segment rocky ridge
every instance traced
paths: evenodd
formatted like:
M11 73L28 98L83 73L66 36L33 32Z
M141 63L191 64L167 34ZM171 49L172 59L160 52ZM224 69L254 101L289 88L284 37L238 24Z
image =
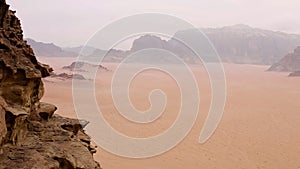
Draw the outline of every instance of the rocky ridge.
M15 168L24 169L30 169L34 168L43 169L99 169L100 165L93 159L93 154L96 150L91 144L90 137L84 133L82 124L86 125L86 122L73 119L64 118L54 114L57 108L51 104L40 102L44 92L43 83L41 79L50 75L53 70L47 65L42 64L38 62L31 47L23 39L23 34L19 20L15 15L14 11L9 10L9 5L6 4L5 0L0 0L0 168L7 169Z
M202 28L200 29L210 40L219 54L223 62L247 64L254 64L271 65L279 61L283 55L290 52L298 46L300 45L300 35L284 33L261 29L239 24L239 25L228 26L217 28ZM206 39L195 39L195 29L190 29L188 30L181 30L175 33L171 39L165 40L157 36L151 35L145 35L135 39L130 50L119 50L113 49L106 51L89 46L59 49L64 51L69 52L68 56L72 56L70 53L75 53L93 58L94 57L105 56L102 62L120 62L129 55L139 50L151 48L165 49L177 55L187 63L200 63L198 57L193 54L188 47L179 42L176 38L182 38L196 41L201 44L206 44ZM47 50L37 45L32 47L36 50L44 51L48 56L60 56L60 54L53 52L55 50ZM209 54L204 54L202 59L210 62ZM51 48L52 44L48 44L49 48ZM167 60L165 63L169 63Z

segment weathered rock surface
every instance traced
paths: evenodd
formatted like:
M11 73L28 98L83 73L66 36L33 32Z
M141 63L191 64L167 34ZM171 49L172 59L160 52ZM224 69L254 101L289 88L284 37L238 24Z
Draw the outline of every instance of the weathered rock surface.
M1 155L0 156L0 168L31 168L43 168L47 169L51 168L56 169L71 169L84 168L89 169L100 168L99 164L93 160L92 152L96 152L95 148L90 145L91 141L89 137L84 132L78 120L67 119L57 116L52 117L47 121L32 121L26 118L26 116L21 116L16 119L18 123L13 126L16 128L22 127L20 131L16 134L24 133L23 137L14 139L14 144L7 144L3 146Z
M2 146L2 144L4 141L5 137L7 133L6 123L5 119L5 115L6 113L4 109L0 106L0 146Z
M300 71L300 46L294 50L294 52L287 55L278 62L271 66L268 70L271 71L291 72L293 72Z
M0 17L1 15L0 32L0 81L1 79L0 95L5 99L8 104L17 109L21 112L25 114L34 111L37 105L35 105L41 98L43 94L44 90L43 85L41 79L43 77L49 76L52 70L49 66L42 64L37 61L31 48L26 43L23 38L20 22L16 16L15 16L13 11L8 10L8 4L7 6L3 0L1 3Z
M39 63L35 57L31 47L24 42L20 22L11 10L4 0L0 0L0 168L3 169L49 169L96 169L100 168L98 163L94 161L93 154L96 150L91 144L90 138L85 134L81 124L78 120L65 118L53 115L57 108L53 105L40 102L44 92L43 82L41 78L49 76L53 70L49 66Z

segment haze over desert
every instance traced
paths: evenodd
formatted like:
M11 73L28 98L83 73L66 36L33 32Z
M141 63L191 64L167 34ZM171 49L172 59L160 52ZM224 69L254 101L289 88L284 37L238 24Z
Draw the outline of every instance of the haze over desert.
M258 1L248 0L184 0L156 0L146 1L140 0L110 1L80 0L41 0L0 0L0 169L300 169L300 21L300 1L292 0L279 1L269 0Z
M120 157L106 151L99 147L94 159L100 162L102 167L114 169L121 168L141 168L145 169L156 168L187 168L191 169L206 168L215 168L219 169L230 168L240 169L245 168L272 168L281 169L286 168L291 169L300 167L300 163L298 159L300 155L300 135L299 131L300 109L298 101L300 97L300 78L287 77L288 73L266 72L269 66L245 65L224 63L227 85L227 99L222 120L214 134L205 144L199 144L198 139L210 105L211 93L209 79L205 70L202 66L190 65L198 83L201 100L198 118L190 133L181 143L166 153L152 158L140 159L132 159ZM103 63L102 65L113 71L109 72L98 72L96 79L96 95L99 107L108 123L116 130L128 136L142 138L157 135L170 127L176 118L179 110L180 96L176 82L169 76L159 71L149 70L138 75L131 84L130 95L133 105L139 110L145 110L149 108L148 96L152 89L161 89L166 93L168 102L164 114L154 122L147 124L138 124L128 121L119 114L114 105L110 91L111 80L117 65L116 63ZM46 78L45 83L46 92L42 100L59 106L58 114L69 117L76 117L72 99L72 80L53 80L49 82ZM59 71L62 65L68 65L73 61L63 58L57 59L41 58L43 62L52 65Z

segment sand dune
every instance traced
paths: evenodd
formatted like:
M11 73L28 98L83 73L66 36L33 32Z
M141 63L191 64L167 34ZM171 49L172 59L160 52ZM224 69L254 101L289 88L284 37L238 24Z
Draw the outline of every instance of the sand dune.
M152 158L142 159L132 159L119 157L99 148L96 157L104 169L134 168L147 169L157 168L162 169L197 169L201 168L208 169L252 169L256 168L275 169L295 169L300 168L300 134L299 130L300 124L300 78L287 77L287 73L264 72L268 67L262 66L225 64L228 97L222 121L215 133L205 144L198 144L198 138L209 108L211 96L208 77L206 72L202 67L192 66L192 70L197 78L201 95L200 114L191 132L178 146L163 154ZM106 119L116 130L129 136L140 137L146 137L155 135L167 129L174 121L177 116L180 100L180 95L178 88L173 79L158 71L147 71L136 77L130 88L132 100L137 109L142 110L149 108L148 95L152 89L159 88L163 90L168 97L168 103L163 116L153 123L140 125L130 122L119 115L113 104L110 91L111 79L113 72L102 72L97 76L96 85L96 96L101 109ZM65 116L76 117L72 101L71 81L57 81L55 82L45 82L46 92L43 100L59 106L58 113ZM113 71L117 65L109 64L102 64ZM68 63L59 66L69 65L72 61L64 61ZM50 65L53 60L49 60ZM56 60L54 62L63 63Z

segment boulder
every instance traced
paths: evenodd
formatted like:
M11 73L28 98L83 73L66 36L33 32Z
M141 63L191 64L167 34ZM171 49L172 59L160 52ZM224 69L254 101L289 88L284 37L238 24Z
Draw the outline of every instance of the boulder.
M52 117L54 113L57 109L58 108L54 105L47 103L41 102L39 105L39 107L37 111L39 115L39 116L45 120L47 120Z

